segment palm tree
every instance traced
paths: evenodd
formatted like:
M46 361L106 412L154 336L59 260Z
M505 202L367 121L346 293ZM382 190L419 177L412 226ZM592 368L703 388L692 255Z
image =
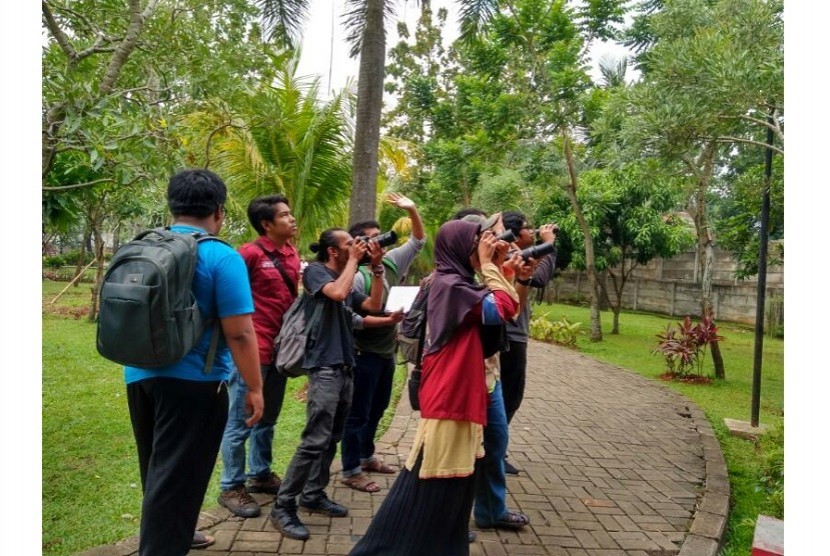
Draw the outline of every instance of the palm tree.
M251 95L241 112L229 117L215 113L198 115L193 118L213 120L214 129L205 148L207 165L215 165L227 182L243 212L248 200L261 195L282 193L288 198L300 229L300 244L307 244L315 240L320 231L330 225L341 224L345 218L349 193L351 128L344 114L344 94L321 104L317 97L319 78L306 83L295 75L298 58L284 60L284 66L277 69L275 85L263 87Z
M381 114L383 105L383 85L385 77L385 19L394 16L394 0L348 0L348 10L345 19L352 56L360 55L352 173L351 196L349 222L374 218L376 213L377 180ZM258 0L267 34L271 38L291 44L308 12L307 0ZM471 38L479 32L484 24L497 10L499 0L458 0L460 5L462 38Z

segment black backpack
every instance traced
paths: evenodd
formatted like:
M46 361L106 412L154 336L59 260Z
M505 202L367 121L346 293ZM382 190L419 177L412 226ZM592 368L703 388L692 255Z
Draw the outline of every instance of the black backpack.
M429 280L424 280L409 310L405 315L399 326L398 341L399 352L404 362L410 363L420 368L426 333L427 298L430 284Z
M208 240L223 241L204 232L177 233L165 228L155 228L141 233L117 250L110 263L101 287L97 331L97 350L105 358L124 365L148 368L170 365L180 360L198 343L208 326L213 324L214 329L205 365L205 374L211 371L221 330L218 318L206 318L199 310L192 289L197 256L198 243Z
M413 410L420 410L419 393L421 382L421 364L426 340L427 324L427 304L428 294L431 282L431 275L422 281L420 289L407 313L399 325L398 348L404 361L413 365L407 384L408 397Z

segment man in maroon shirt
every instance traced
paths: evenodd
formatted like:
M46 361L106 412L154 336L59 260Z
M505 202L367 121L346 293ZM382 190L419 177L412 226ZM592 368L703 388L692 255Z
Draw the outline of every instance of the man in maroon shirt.
M217 502L239 517L257 517L261 510L256 501L250 496L250 492L278 493L281 480L271 469L274 427L280 413L286 388L286 378L274 369L272 348L274 339L280 331L284 315L296 297L300 271L300 256L291 241L297 231L297 226L286 198L280 194L255 198L248 206L249 220L260 236L255 241L242 245L238 250L247 265L254 304L253 322L257 337L262 374L264 409L262 419L252 429L245 425L244 397L247 387L237 372L232 372L229 383L230 403L228 419L222 442L221 453L224 467L220 480L221 492ZM247 476L245 472L245 442L250 437Z

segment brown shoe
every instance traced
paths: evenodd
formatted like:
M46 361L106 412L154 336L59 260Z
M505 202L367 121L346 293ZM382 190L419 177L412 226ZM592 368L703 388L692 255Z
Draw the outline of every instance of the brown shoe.
M218 503L229 510L234 515L245 518L256 517L260 515L261 509L257 502L250 496L244 485L237 486L237 488L220 492L218 499Z
M280 477L272 471L269 471L269 473L263 477L253 477L248 480L247 488L248 492L257 493L278 494L281 483Z

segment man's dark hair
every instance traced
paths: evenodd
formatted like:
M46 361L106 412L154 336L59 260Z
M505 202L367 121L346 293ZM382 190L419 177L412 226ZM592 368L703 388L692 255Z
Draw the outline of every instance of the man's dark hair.
M167 191L168 208L174 217L185 216L200 218L205 218L216 212L218 208L224 205L227 197L227 189L221 178L211 171L204 169L187 169L179 172L170 178Z
M290 207L288 200L284 195L276 194L256 198L252 200L248 206L247 212L248 218L251 224L260 236L265 235L265 230L262 225L262 221L272 221L276 213L275 206L279 203L283 203Z
M504 211L502 214L502 222L505 228L510 230L518 237L521 232L521 230L527 223L527 218L522 213L514 211Z
M380 229L380 224L375 220L365 220L354 224L350 227L348 231L349 235L355 238L359 236L365 235L365 230L368 229L375 228Z
M462 209L458 211L453 215L452 220L460 220L469 215L474 215L486 217L487 215L485 212L479 209L471 207L467 207Z
M336 236L336 232L341 231L346 231L341 228L334 227L324 230L321 234L318 241L309 245L309 249L316 254L316 260L323 263L327 262L329 258L328 249L330 247L338 247L338 240Z

